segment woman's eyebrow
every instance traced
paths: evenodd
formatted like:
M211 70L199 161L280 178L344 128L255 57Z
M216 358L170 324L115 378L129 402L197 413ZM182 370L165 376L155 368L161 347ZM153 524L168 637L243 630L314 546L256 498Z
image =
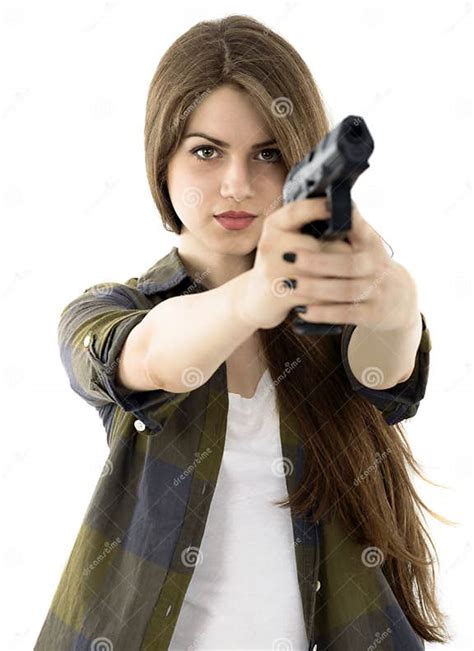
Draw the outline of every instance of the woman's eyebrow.
M200 132L192 132L184 135L183 139L195 136L202 137L211 141L217 145L226 148L231 146L228 143ZM256 149L262 147L271 145L276 144L276 140L272 139L253 145L250 149Z

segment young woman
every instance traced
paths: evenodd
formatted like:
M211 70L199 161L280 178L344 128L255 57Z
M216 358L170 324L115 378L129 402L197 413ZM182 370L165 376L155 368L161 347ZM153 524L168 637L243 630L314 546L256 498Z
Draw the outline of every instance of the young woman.
M111 451L34 649L40 650L99 649L304 649L360 651L379 647L401 651L424 648L424 642L450 640L435 594L434 559L418 509L427 508L416 493L408 471L420 472L399 422L416 413L427 383L430 341L424 317L419 311L415 284L408 271L388 256L379 238L354 205L350 242L324 243L300 232L305 222L328 217L330 206L320 198L282 204L282 189L288 170L331 129L316 84L301 57L282 37L248 16L232 16L196 25L174 42L161 60L150 85L145 126L146 167L151 191L166 230L178 234L178 245L137 278L94 285L64 307L59 325L60 354L74 391L99 411ZM343 336L297 336L291 326L294 306L307 306L306 321L344 324Z

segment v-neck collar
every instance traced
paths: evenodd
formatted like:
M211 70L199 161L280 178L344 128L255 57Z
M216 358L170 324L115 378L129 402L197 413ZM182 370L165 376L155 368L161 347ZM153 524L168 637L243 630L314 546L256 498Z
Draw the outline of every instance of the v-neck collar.
M242 404L247 404L255 400L260 394L262 386L266 381L270 373L269 369L267 368L261 377L257 385L255 392L253 396L249 398L247 398L239 394L228 391L229 400L233 400Z

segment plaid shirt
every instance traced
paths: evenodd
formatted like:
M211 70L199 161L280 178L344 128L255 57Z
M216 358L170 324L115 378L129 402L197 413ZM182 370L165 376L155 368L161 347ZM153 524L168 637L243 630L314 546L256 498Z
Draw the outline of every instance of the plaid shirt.
M34 647L36 651L83 651L100 648L124 651L167 650L195 565L223 455L228 407L226 366L223 362L206 383L193 391L176 394L161 390L133 392L118 384L116 377L119 355L129 333L155 305L171 296L206 291L205 287L189 276L175 247L142 275L124 282L99 283L85 290L62 310L58 327L59 352L72 389L98 411L106 432L109 454ZM424 648L424 642L415 634L393 594L378 563L360 561L367 549L357 543L334 521L321 520L314 524L291 514L297 572L309 645L307 650L366 651L384 642L384 650L406 651ZM354 325L346 325L341 340L341 358L353 388L379 408L390 425L415 414L426 389L431 343L423 315L423 333L412 377L392 388L379 391L362 386L351 373L347 360L347 344ZM280 432L283 456L291 470L285 475L289 493L301 480L304 459L293 414L280 412Z

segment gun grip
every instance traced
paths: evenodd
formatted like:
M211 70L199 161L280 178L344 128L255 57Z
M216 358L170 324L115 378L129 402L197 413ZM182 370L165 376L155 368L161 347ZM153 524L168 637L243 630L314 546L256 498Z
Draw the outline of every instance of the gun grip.
M315 220L303 226L299 232L313 235L316 239L329 240L340 239L350 244L347 233L352 227L352 205L350 193L352 182L348 177L342 181L332 183L328 185L327 194L331 209L331 218L324 220ZM342 334L343 324L313 323L305 321L298 316L291 323L293 331L297 334L314 335Z
M298 316L292 321L291 326L293 330L296 334L312 336L315 335L325 335L332 334L334 335L341 334L343 330L343 324L315 323L305 321Z

